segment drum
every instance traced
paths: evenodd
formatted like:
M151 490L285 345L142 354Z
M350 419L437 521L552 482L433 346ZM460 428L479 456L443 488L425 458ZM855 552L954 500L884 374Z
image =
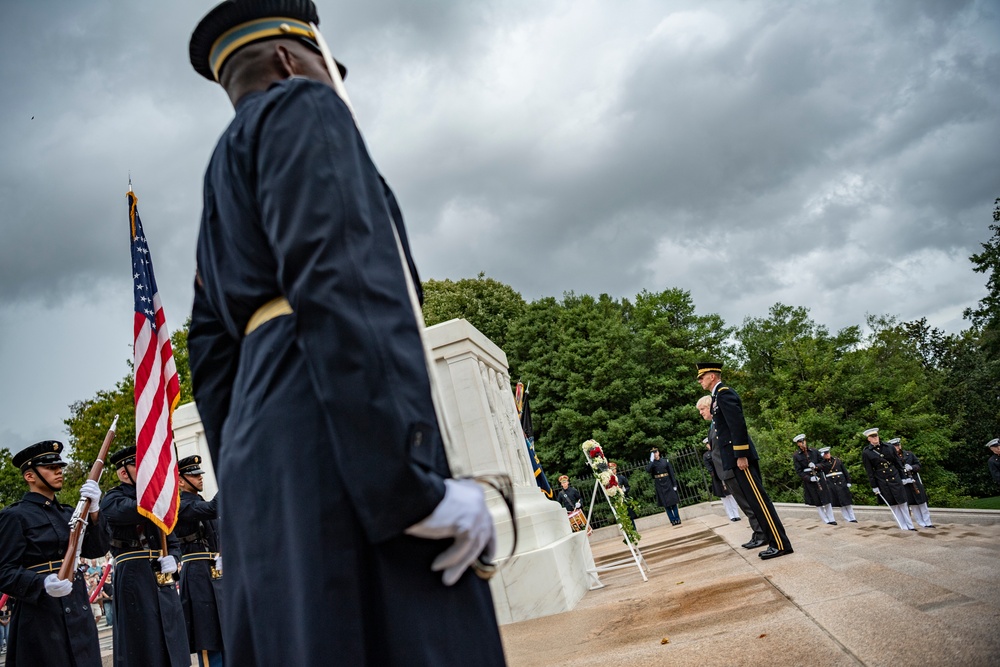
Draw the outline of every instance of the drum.
M568 518L573 531L577 532L586 530L587 526L586 518L582 510L578 509L568 514Z

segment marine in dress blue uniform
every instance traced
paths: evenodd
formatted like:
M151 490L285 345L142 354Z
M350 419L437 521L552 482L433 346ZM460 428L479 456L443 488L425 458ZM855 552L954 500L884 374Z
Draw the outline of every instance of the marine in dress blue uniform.
M203 489L202 459L200 455L192 455L178 461L181 490L178 518L174 533L180 543L181 552L180 591L186 624L190 652L195 654L200 667L221 667L223 663L223 640L219 609L222 581L221 556L217 525L219 494L215 495L211 501L207 501L199 494Z
M373 163L346 103L333 89L334 80L316 51L318 15L310 0L224 2L204 17L190 39L191 63L200 74L223 85L235 106L235 117L220 138L206 172L189 345L193 388L222 495L220 525L225 554L223 625L227 664L317 664L381 665L504 664L504 658L488 583L459 564L445 580L431 569L464 539L419 539L417 530L449 503L449 493L463 482L452 480L435 414L424 351L407 285L407 273L420 290L398 205ZM259 614L230 614L235 609L267 611L266 629Z
M1000 439L994 438L989 441L986 446L992 453L988 461L988 467L991 477L997 485L1000 485Z
M180 558L179 543L173 533L167 539L169 554L161 554L160 528L139 512L134 479L136 448L131 445L109 456L109 464L115 467L120 483L106 493L100 505L110 531L110 551L115 558L113 604L115 616L113 640L114 661L115 667L189 667L190 663L184 617L171 568L175 571Z
M757 453L747 429L740 398L734 390L722 384L722 362L702 362L697 365L697 378L700 385L712 395L711 412L724 470L734 473L733 479L752 508L768 543L768 548L758 553L759 558L769 559L793 553L793 549L782 524L764 487L759 470Z
M908 509L906 496L902 480L904 476L903 464L891 446L880 441L879 428L869 428L862 433L869 441L860 454L873 493L889 506L900 528L904 530L915 530Z
M53 585L68 545L73 508L59 503L54 496L62 487L62 443L52 440L35 443L12 456L13 465L20 469L30 489L22 499L0 512L0 589L14 599L5 664L9 667L98 667L102 664L97 627L89 602L85 578L76 571L72 581ZM90 558L105 556L108 546L102 515L91 512L80 555Z
M912 512L917 524L926 528L934 528L929 512L927 494L919 473L921 465L919 460L912 451L902 450L901 439L897 437L889 440L888 444L892 446L896 455L903 465L903 480L904 490L906 494L908 507Z
M830 447L824 447L819 449L821 457L820 468L824 474L829 486L832 505L840 508L842 518L852 523L858 523L853 510L853 496L850 489L852 484L849 472L841 459L831 456Z
M793 456L793 463L795 471L803 482L804 500L805 504L817 507L820 518L827 524L836 525L832 510L830 488L819 465L821 461L821 454L816 450L808 447L805 433L794 436L793 441L799 448Z

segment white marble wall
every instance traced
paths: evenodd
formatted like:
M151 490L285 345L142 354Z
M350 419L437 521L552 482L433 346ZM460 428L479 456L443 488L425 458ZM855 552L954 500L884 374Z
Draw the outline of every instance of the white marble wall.
M195 403L191 402L178 406L174 411L172 421L175 444L177 448L178 460L194 455L201 455L203 460L201 466L205 473L203 477L204 485L204 490L202 494L206 499L211 499L216 494L218 487L213 465L201 421Z

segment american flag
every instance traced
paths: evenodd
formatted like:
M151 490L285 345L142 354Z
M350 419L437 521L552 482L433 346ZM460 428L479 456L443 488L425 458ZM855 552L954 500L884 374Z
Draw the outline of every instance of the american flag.
M137 466L136 482L139 512L151 520L169 534L176 524L179 507L179 487L177 461L172 441L171 415L179 400L180 389L169 334L155 280L150 254L137 209L137 198L130 188L127 196L131 226L131 250L133 265L134 293L134 354Z

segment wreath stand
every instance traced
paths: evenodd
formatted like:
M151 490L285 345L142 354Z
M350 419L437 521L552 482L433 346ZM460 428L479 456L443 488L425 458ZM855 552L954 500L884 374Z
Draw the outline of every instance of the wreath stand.
M633 543L626 532L621 527L620 518L604 487L600 482L600 479L596 479L587 516L587 524L589 528L598 488L601 490L610 508L625 542L629 548L631 556L611 562L607 564L588 571L592 573L596 578L599 573L614 570L628 568L634 566L638 568L644 582L648 582L647 572L649 567L642 555L638 545ZM588 467L591 463L591 458L587 452L583 452L588 462Z

